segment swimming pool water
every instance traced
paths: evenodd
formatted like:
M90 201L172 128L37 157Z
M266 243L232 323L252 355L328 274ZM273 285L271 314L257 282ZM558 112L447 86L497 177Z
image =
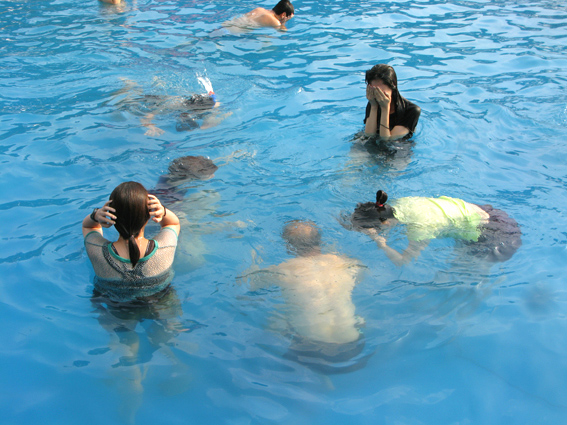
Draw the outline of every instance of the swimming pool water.
M2 322L0 417L5 424L145 423L190 424L564 424L567 417L566 297L565 293L567 145L567 9L562 1L295 1L296 13L285 34L265 29L238 36L219 34L220 23L256 6L258 2L129 0L124 7L104 6L94 1L60 0L51 2L0 1L0 141L1 164L0 315ZM84 252L79 223L120 181L137 180L151 188L173 158L190 154L208 156L223 164L212 179L190 185L185 201L174 209L186 220L175 265L174 291L166 301L136 315L92 300L93 271ZM351 362L322 372L285 358L291 337L275 327L282 322L282 301L278 288L252 292L238 278L252 263L252 250L269 266L289 258L280 236L282 225L289 219L311 219L321 227L327 247L363 261L369 270L352 295L358 314L365 319L363 352ZM342 228L339 217L360 202L371 200L378 187L395 197L448 195L501 208L517 220L523 231L523 245L510 261L482 271L469 264L452 265L452 244L435 240L415 263L395 268L367 237ZM423 108L413 143L389 152L369 152L356 143L365 108L364 71L381 61L396 67L401 94ZM121 108L117 93L128 79L148 93L179 95L204 92L198 77L209 78L228 118L212 129L176 133L175 116L165 113L154 120L166 133L148 138L136 112ZM402 248L405 242L399 234L393 245Z

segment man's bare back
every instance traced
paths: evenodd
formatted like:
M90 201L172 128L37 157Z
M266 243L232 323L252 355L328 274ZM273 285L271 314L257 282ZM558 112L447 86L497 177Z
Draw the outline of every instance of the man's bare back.
M242 33L255 28L270 27L285 31L286 30L285 23L293 17L293 6L288 1L287 4L281 4L287 2L280 2L271 10L266 9L259 7L243 15L223 23L222 26L234 34Z
M355 315L355 307L352 301L352 292L358 280L361 270L361 265L352 259L334 254L322 254L317 256L293 258L273 268L274 275L286 301L288 322L296 333L310 340L331 343L347 343L357 340L360 335L356 326L359 321Z
M295 250L299 255L278 265L255 271L245 276L250 280L252 289L273 285L279 286L286 303L286 317L291 330L301 337L313 341L342 344L358 340L360 335L356 326L362 321L355 316L355 307L352 301L352 291L360 279L364 267L358 261L342 255L321 253L318 247L310 249L299 248ZM311 222L292 222L293 231L305 232L317 230ZM295 243L288 238L288 244ZM296 232L293 237L301 236Z

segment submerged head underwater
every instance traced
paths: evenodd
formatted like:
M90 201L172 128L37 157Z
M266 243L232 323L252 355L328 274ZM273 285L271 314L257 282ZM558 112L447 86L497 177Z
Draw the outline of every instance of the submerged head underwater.
M564 278L567 254L567 7L560 1L308 1L107 0L5 1L0 1L0 141L1 168L0 315L2 326L0 415L4 424L444 424L564 424L567 417L567 295Z

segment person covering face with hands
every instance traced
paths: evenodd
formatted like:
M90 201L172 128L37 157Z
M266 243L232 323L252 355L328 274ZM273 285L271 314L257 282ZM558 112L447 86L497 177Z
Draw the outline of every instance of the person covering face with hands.
M364 123L366 135L371 136L376 135L385 140L392 140L411 137L416 127L421 111L419 107L401 96L397 88L397 77L393 68L385 64L378 64L366 72L366 97L368 101Z

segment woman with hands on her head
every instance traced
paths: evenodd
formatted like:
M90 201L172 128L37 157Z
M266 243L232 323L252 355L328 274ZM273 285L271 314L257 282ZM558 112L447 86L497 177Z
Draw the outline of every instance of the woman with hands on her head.
M366 95L368 101L365 118L365 133L370 136L377 135L386 140L393 140L405 137L408 138L412 136L417 124L421 111L419 107L401 96L397 88L397 77L393 68L385 64L379 64L366 71L365 79L367 84Z
M178 235L180 230L179 220L173 212L165 208L154 195L150 195L140 183L130 181L123 183L116 187L102 208L95 208L93 212L83 220L82 228L86 250L95 271L95 288L104 295L117 301L128 301L153 295L167 288L173 276L171 269L177 244ZM161 232L153 239L146 239L144 233L146 225L150 219L161 225ZM104 238L102 228L108 228L114 225L119 234L118 241L111 242Z

